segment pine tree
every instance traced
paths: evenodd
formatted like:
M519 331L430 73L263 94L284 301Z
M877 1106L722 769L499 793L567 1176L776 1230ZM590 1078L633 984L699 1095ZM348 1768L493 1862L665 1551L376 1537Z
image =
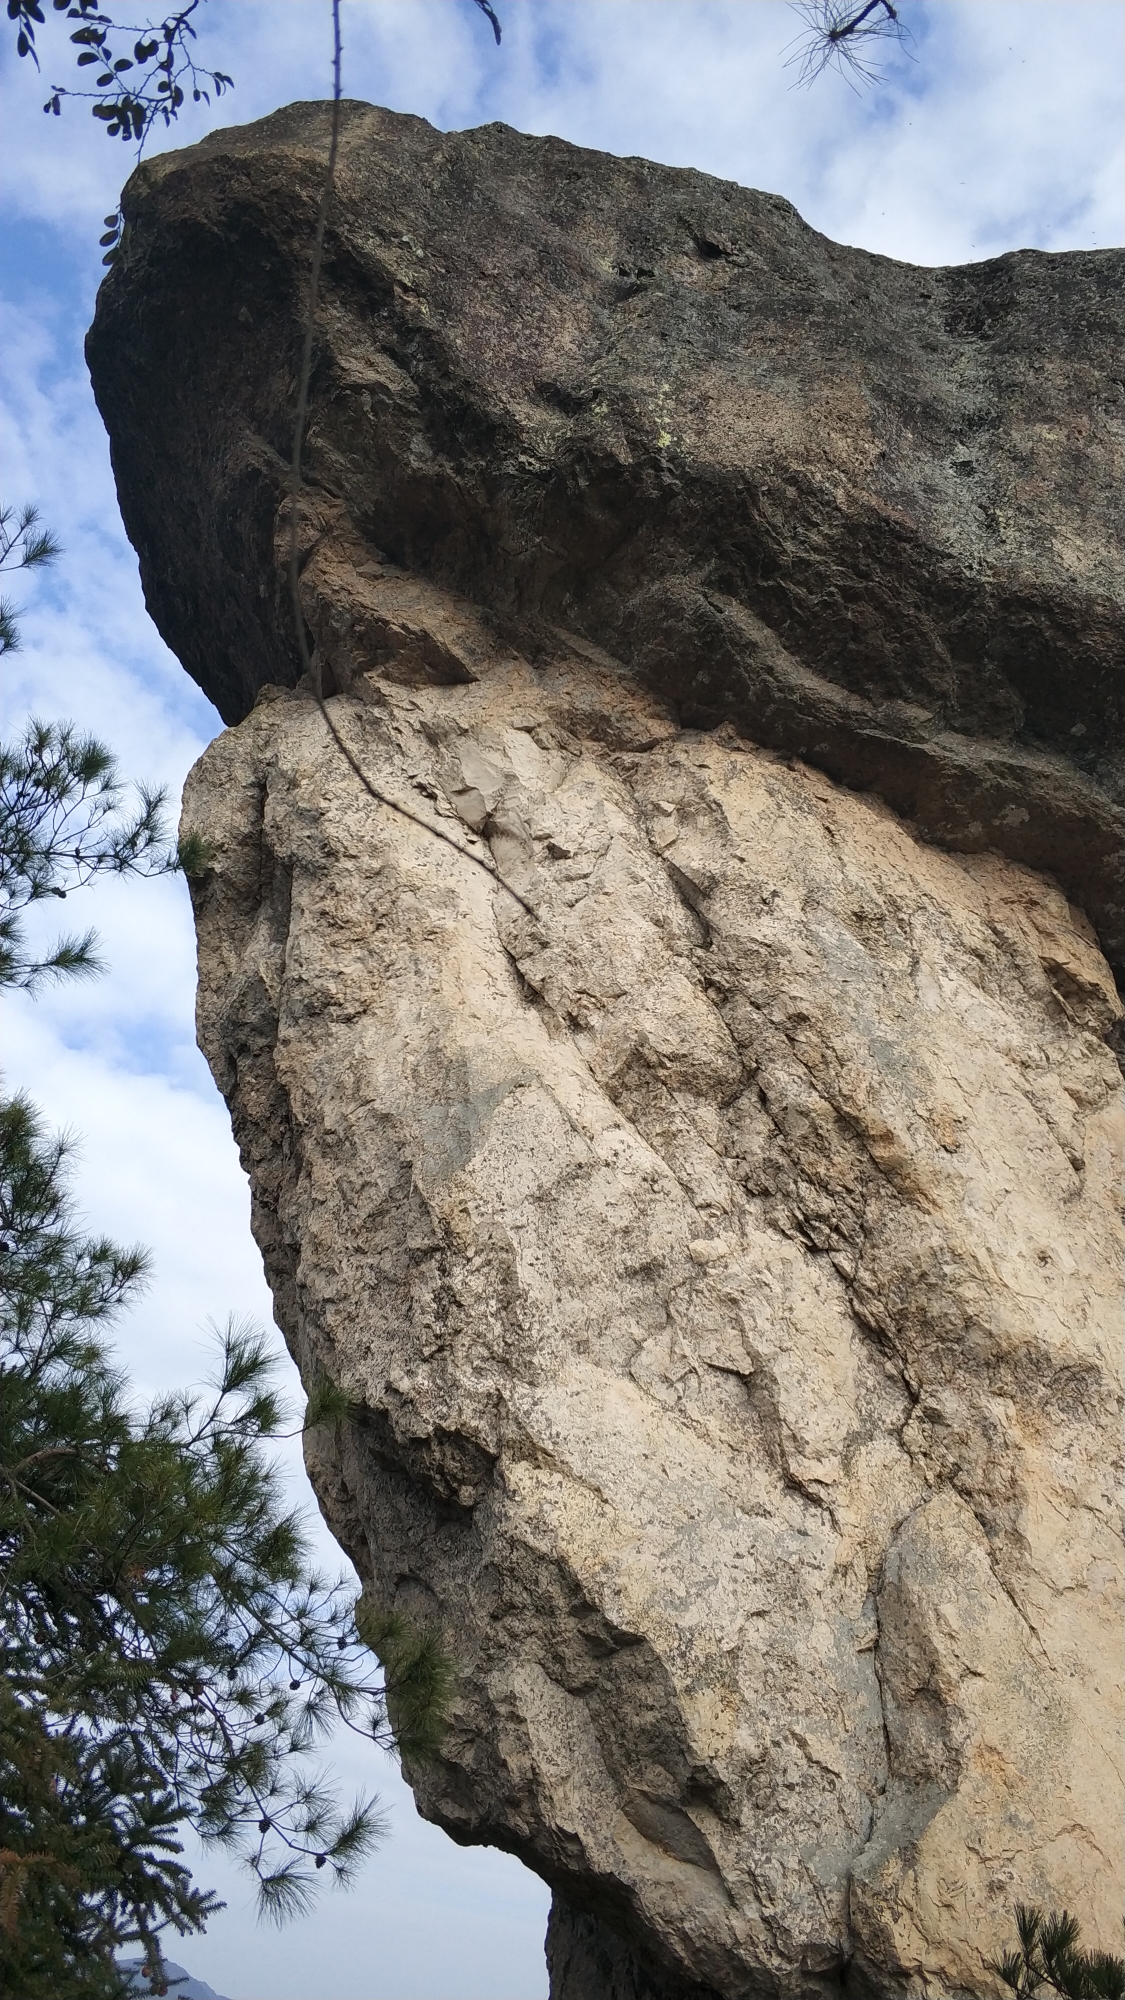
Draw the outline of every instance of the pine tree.
M158 1972L160 1929L198 1930L215 1906L179 1860L183 1822L240 1853L258 1875L263 1909L282 1918L306 1906L314 1871L327 1866L343 1882L380 1831L377 1815L365 1804L341 1814L302 1758L338 1716L387 1741L385 1695L355 1629L353 1593L315 1575L298 1519L284 1507L279 1470L265 1449L283 1422L262 1337L233 1325L225 1330L212 1392L166 1396L138 1414L107 1354L105 1331L144 1278L145 1256L78 1232L67 1199L65 1146L46 1138L28 1104L17 1097L0 1108L0 1808L0 1960L7 1990L26 1997L115 1993L115 1952L135 1941Z
M153 1991L165 1990L162 1934L195 1932L219 1906L182 1862L184 1826L237 1853L257 1878L261 1911L279 1921L307 1907L320 1870L344 1884L383 1830L373 1801L340 1810L308 1756L340 1720L385 1746L431 1755L441 1737L450 1669L434 1638L365 1616L350 1585L317 1574L299 1519L285 1504L279 1467L269 1448L285 1426L264 1338L232 1323L221 1336L210 1390L169 1395L140 1410L110 1358L108 1334L145 1279L147 1256L82 1232L69 1201L66 1142L48 1137L26 1099L0 1100L0 1990L24 2000L121 2000L130 1990L117 1953L139 1943ZM66 726L32 722L18 744L0 748L0 989L97 969L94 935L65 939L40 961L28 951L20 916L31 902L67 893L106 872L145 873L206 865L200 844L174 849L163 827L161 794L143 790L131 813L110 752ZM303 1426L345 1419L348 1406L328 1384L311 1395ZM12 610L6 605L5 647L19 643Z
M1033 1906L1018 1904L1015 1913L1019 1947L988 1967L1019 2000L1034 2000L1039 1993L1054 1994L1061 2000L1125 2000L1125 1960L1111 1954L1081 1948L1079 1922L1066 1910L1047 1915Z

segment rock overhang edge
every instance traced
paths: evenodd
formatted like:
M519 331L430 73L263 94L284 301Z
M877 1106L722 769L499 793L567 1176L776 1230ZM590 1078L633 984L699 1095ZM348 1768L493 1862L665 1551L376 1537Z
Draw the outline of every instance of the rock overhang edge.
M826 243L776 197L492 128L456 136L364 106L347 107L301 512L302 604L334 710L369 770L527 895L535 922L484 876L360 797L295 681L281 509L308 234L323 169L327 108L306 105L149 164L130 185L126 255L103 289L89 353L156 622L233 723L192 774L185 810L217 852L197 890L200 1040L231 1106L279 1320L303 1369L346 1380L363 1418L309 1447L320 1503L375 1593L455 1631L465 1672L443 1763L412 1774L422 1807L457 1837L507 1845L552 1881L555 2000L773 1992L977 1990L1016 1893L1096 1897L1091 1921L1109 1946L1117 1877L1114 1459L1120 1099L1105 1042L1120 1007L1080 903L1113 949L1113 412L1103 385L1121 258L1022 254L958 272L919 272Z

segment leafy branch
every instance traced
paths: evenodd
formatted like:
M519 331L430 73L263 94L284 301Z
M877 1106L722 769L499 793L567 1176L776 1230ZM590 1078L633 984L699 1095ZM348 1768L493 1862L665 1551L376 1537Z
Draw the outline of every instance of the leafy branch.
M233 84L229 74L197 65L192 46L197 36L191 20L202 0L191 0L156 23L129 26L98 10L97 0L52 0L53 11L78 25L70 34L77 69L98 72L84 80L93 88L72 88L54 84L43 111L58 116L65 96L93 99L92 115L104 123L108 134L141 145L157 119L170 126L190 93L193 102L209 102ZM40 67L35 28L46 25L41 0L8 0L8 16L17 26L17 53ZM115 56L110 37L125 39L126 50Z
M234 86L229 73L200 64L195 56L196 29L193 22L202 0L190 0L157 22L128 25L99 9L98 0L51 0L52 12L74 25L69 37L84 87L53 84L42 109L49 115L60 116L64 98L92 100L91 111L109 135L135 145L138 159L152 130L160 120L168 128L187 101L209 104ZM45 0L7 0L7 13L16 30L17 54L41 69L36 30L46 26ZM104 220L101 242L106 266L113 263L121 244L122 218L119 210ZM490 0L473 0L491 26L497 45L501 39L501 25Z

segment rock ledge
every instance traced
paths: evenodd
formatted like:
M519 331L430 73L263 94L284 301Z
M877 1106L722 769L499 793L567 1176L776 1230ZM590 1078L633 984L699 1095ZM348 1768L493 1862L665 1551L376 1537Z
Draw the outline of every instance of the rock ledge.
M491 127L460 135L350 104L328 257L301 526L303 607L337 730L399 816L362 792L299 677L284 583L284 472L309 232L324 163L326 107L302 106L147 164L126 189L127 247L103 289L88 351L154 618L230 724L192 773L184 817L215 849L197 904L200 1040L232 1111L278 1317L307 1382L330 1373L358 1412L308 1447L320 1503L378 1602L442 1627L460 1666L455 1714L439 1763L410 1773L421 1808L458 1839L503 1845L550 1881L553 2000L809 2000L838 1991L951 2000L985 1991L1017 1898L1081 1910L1088 1937L1116 1950L1123 1883L1119 1470L1122 1118L1113 963L1123 963L1116 340L1122 257L1025 253L959 271L920 271L825 242L776 197Z

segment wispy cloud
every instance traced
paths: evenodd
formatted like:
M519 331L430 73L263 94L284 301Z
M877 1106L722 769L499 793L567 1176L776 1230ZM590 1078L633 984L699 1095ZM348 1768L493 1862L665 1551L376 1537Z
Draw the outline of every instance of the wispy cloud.
M837 239L924 264L981 258L1026 245L1055 250L1117 243L1123 237L1122 102L1125 8L1103 0L903 0L914 49L891 54L888 86L861 96L830 75L810 91L794 89L782 55L797 26L783 0L497 0L505 31L500 51L471 0L344 0L346 91L423 116L445 130L495 119L618 153L639 153L785 194L814 226ZM178 787L219 720L164 647L144 614L134 558L118 522L106 441L91 398L80 347L101 272L95 238L131 161L127 147L108 142L80 104L44 118L45 83L66 78L60 62L45 52L43 89L5 41L0 66L5 105L2 438L6 494L37 501L66 546L59 569L26 593L25 651L8 664L6 726L30 710L71 718L106 737L129 773ZM144 1238L156 1253L153 1288L122 1328L121 1352L139 1385L155 1388L199 1375L203 1321L233 1310L267 1318L270 1304L248 1227L248 1198L223 1109L193 1044L193 939L183 883L104 885L73 918L98 923L113 971L101 983L10 1006L4 1047L8 1080L28 1086L51 1118L84 1134L78 1188L91 1223L123 1239ZM394 1772L375 1777L394 1804L395 1833L354 1896L279 1937L257 1931L239 1885L205 1862L232 1905L183 1955L221 1991L277 2000L530 2000L544 1989L541 1949L546 1893L505 1856L463 1853L417 1819ZM212 125L248 121L292 99L325 93L329 66L329 0L210 0L200 29L204 55L235 75L236 91L209 114L191 112L174 140L190 144ZM373 1781L347 1746L338 1753L348 1783ZM305 1490L296 1449L289 1454L295 1490Z

